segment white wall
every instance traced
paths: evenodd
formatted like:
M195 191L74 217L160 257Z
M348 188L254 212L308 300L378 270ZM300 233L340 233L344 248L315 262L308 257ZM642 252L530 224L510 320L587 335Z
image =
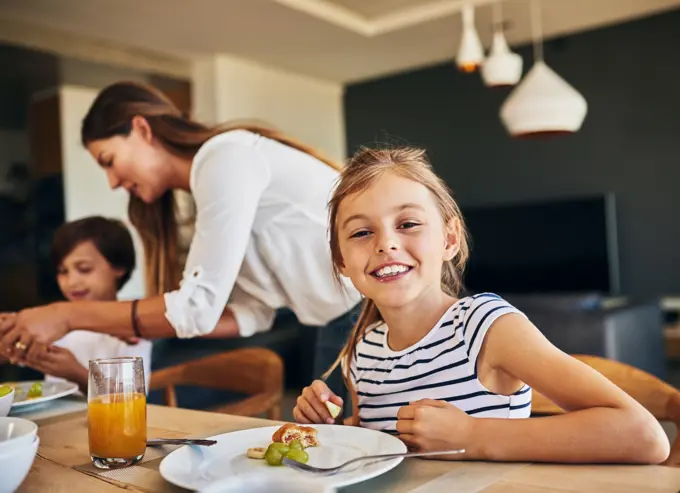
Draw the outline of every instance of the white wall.
M193 90L193 103L195 118L208 124L233 120L258 120L266 122L306 143L314 146L333 158L344 159L346 153L343 102L343 85L291 73L227 55L219 55L198 61L194 64Z
M95 88L102 88L115 82L124 80L145 83L149 83L149 76L142 71L72 58L63 57L58 60L59 78L59 82L63 85L73 85L90 87Z
M130 280L120 293L120 299L132 299L144 296L143 268L143 257L141 244L127 217L128 194L123 190L111 190L104 173L80 142L80 130L82 120L98 92L94 89L76 86L61 86L58 91L61 111L61 136L65 207L65 217L68 222L85 216L98 215L123 220L130 229L134 239L137 256L137 266Z

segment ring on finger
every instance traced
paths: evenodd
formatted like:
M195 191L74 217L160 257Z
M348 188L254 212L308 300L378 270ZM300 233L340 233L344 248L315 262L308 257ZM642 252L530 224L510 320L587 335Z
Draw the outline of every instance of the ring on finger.
M26 344L22 343L21 341L17 341L14 346L15 346L15 348L21 351L25 351L27 348Z

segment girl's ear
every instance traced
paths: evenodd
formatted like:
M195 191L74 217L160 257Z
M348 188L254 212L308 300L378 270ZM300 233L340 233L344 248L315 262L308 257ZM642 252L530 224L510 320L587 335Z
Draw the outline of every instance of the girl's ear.
M125 269L119 268L114 268L113 270L116 280L120 280L125 274L126 273Z
M346 268L341 258L338 263L337 262L336 267L340 273L343 277L349 277L346 272Z
M461 230L460 220L453 218L445 225L445 247L443 257L443 261L449 261L453 259L459 251L459 241Z

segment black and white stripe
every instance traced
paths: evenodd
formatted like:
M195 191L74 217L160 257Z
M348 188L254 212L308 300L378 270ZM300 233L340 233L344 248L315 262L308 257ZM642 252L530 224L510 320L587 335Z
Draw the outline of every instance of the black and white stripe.
M387 344L388 328L383 324L371 329L358 343L350 370L359 401L360 423L364 426L389 432L395 430L397 413L400 408L414 401L426 398L447 401L474 417L522 418L530 416L531 390L527 385L511 396L498 395L488 391L477 378L476 367L477 358L486 333L495 320L504 314L520 312L497 295L488 293L478 295L461 299L452 306L432 330L414 346L398 352L392 351Z

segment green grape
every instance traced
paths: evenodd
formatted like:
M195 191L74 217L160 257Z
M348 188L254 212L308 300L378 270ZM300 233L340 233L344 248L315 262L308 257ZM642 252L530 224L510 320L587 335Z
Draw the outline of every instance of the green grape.
M292 440L289 445L289 448L293 450L304 450L304 448L301 441L296 439L297 440Z
M282 464L282 460L285 454L289 452L289 446L279 442L275 442L270 444L265 454L265 459L267 463L271 466L279 466Z
M28 391L27 396L29 398L41 397L43 394L43 387L42 382L36 382L31 385L31 386Z
M307 463L309 457L307 452L303 450L294 449L290 449L285 455L286 458L302 463Z
M12 389L13 388L7 385L0 385L0 397L2 397L11 393Z
M269 445L269 448L272 448L278 450L283 454L284 454L288 451L290 447L286 444L281 442L274 442Z

